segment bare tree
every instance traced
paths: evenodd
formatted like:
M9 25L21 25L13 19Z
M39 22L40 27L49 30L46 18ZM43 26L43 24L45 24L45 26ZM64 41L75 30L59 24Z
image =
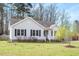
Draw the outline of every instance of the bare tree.
M68 14L68 11L67 13L64 9L61 13L60 18L61 26L66 26L68 29L70 25L69 21L70 17Z
M47 6L44 5L46 4L38 4L38 7L35 9L33 11L35 15L35 17L33 18L40 20L45 20L43 21L47 20L45 21L52 21L50 22L55 23L58 19L59 21L59 15L60 17L59 12L59 11L56 5L57 4L51 4Z
M43 20L43 5L41 4L39 4L39 14L40 12L39 17L40 15L39 19L42 20Z
M34 16L35 14L34 18L37 20L43 20L44 12L44 8L43 4L39 3L38 5L37 3L38 7L33 10Z
M4 13L4 8L5 4L1 3L0 4L0 34L3 34L4 26L3 28L4 24L4 15L3 17Z
M54 24L58 19L59 21L59 15L60 17L59 12L59 11L56 5L58 4L50 4L48 10L49 8L49 21L53 22Z

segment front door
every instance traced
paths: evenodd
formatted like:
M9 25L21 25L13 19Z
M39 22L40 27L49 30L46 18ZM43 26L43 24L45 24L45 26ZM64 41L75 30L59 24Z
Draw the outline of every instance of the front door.
M44 30L44 36L46 37L46 41L48 41L48 30Z

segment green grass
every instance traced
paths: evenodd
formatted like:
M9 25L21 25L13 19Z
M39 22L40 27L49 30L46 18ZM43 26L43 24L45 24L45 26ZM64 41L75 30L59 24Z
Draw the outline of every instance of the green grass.
M67 45L67 42L66 44L60 43L26 43L28 42L24 43L17 43L19 42L12 43L8 43L8 41L0 41L0 53L1 57L3 55L7 56L5 55L14 56L79 56L79 47L78 49L79 45L79 41L75 41L71 43L73 45L77 47L78 48L69 48L63 47Z

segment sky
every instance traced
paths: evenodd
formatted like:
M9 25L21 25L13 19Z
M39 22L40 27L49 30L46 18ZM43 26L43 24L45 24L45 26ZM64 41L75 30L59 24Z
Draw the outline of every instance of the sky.
M70 16L70 21L73 22L75 20L79 20L79 3L61 3L56 5L60 8L58 9L62 9L66 10L71 17Z
M70 17L70 22L74 23L72 22L75 20L79 20L79 3L58 3L57 6L59 10L63 10L63 9L68 12L68 14ZM50 4L49 2L49 4L47 3L45 4L46 6ZM38 3L37 2L37 4L38 4Z
M70 17L69 21L73 23L74 20L79 20L79 3L57 3L56 6L57 6L59 10L66 10L64 11L68 12L68 14ZM47 6L51 3L45 3L45 6Z

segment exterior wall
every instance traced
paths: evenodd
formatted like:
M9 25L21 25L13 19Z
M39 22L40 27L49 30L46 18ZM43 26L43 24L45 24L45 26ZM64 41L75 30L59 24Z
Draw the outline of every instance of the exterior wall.
M52 30L49 30L49 34L48 38L54 40L56 39L55 32L56 30L57 32L57 26L55 25L51 25L50 28ZM53 36L51 36L51 31L53 31Z
M49 40L53 40L56 39L56 36L54 36L55 32L54 34L54 31L57 31L53 29L54 30L49 30L48 34L49 32L48 36ZM53 35L52 37L51 32L52 31L53 31Z
M41 30L41 36L40 37L38 36L33 36L39 39L45 39L44 35L43 34L44 29L31 20L29 19L27 19L21 23L17 24L16 26L10 27L10 39L15 40L18 38L16 37L15 36L15 31L13 30L18 29L26 29L27 34L26 32L26 35L28 39L30 36L30 31L31 29L36 30ZM19 36L22 38L24 36Z

